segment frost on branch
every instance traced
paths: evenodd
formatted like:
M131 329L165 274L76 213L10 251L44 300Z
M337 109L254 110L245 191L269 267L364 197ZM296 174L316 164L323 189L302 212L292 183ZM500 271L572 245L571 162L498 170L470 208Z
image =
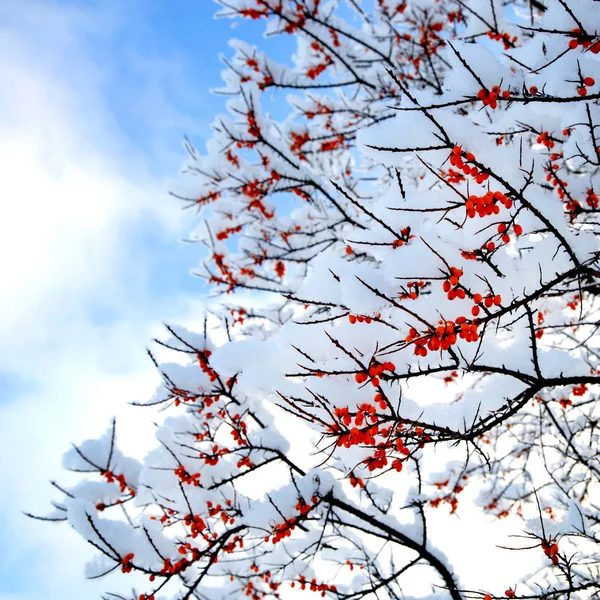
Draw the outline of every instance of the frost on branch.
M408 0L404 1L220 0L222 17L265 23L267 35L295 36L297 47L292 66L281 64L243 41L235 41L224 77L228 114L217 117L206 157L188 144L193 182L179 197L203 216L195 237L207 248L198 275L206 278L217 296L202 332L169 326L169 339L158 342L187 360L158 366L164 382L147 405L165 410L155 448L140 466L117 452L114 426L106 437L71 450L65 466L96 476L67 491L50 518L66 518L102 555L92 574L139 572L144 583L133 598L290 598L308 596L339 598L590 598L599 593L598 439L599 307L600 11L593 0ZM516 542L531 570L521 581L489 564L495 582L486 589L471 585L475 573L458 572L440 534L428 526L435 511L465 517L477 510L494 519L518 519L526 535ZM279 122L264 109L274 94L287 94L288 116ZM483 536L477 555L515 542Z

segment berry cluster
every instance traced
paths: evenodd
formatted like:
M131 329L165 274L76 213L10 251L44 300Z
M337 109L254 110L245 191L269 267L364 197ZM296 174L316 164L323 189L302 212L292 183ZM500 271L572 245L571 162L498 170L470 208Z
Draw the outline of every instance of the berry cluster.
M591 87L595 85L595 80L591 77L586 77L582 80L582 84L577 90L579 95L583 97L587 95L588 92L587 87Z
M510 243L510 237L508 234L508 229L506 223L499 223L497 230L500 235L501 233L501 241L505 244ZM523 234L523 227L519 224L514 224L513 229L514 233L517 237Z
M373 456L369 457L363 461L369 471L372 472L377 469L381 469L386 467L388 463L388 459L387 454L385 448L379 447L374 452ZM403 468L399 460L400 468L395 470L399 471Z
M549 133L544 131L537 137L536 142L543 145L549 149L554 148L555 144L555 142L549 138Z
M494 306L500 306L502 302L502 299L500 295L495 295L489 294L484 297L481 294L477 293L473 295L473 300L476 305L472 308L471 312L473 316L478 316L480 312L480 305L484 305L488 309Z
M474 162L477 158L471 153L464 153L461 147L457 145L453 149L449 160L450 164L458 169L462 170L465 175L469 175L475 178L476 182L480 184L487 180L490 176L484 172L480 172L476 166L469 166L465 162ZM464 155L464 161L463 158L463 153Z
M404 290L404 292L399 295L399 300L404 300L408 299L415 300L419 297L421 288L426 287L426 282L422 281L414 282L408 282L407 287L409 291Z
M387 371L395 371L395 366L392 362L378 363L373 359L369 368L368 374L364 372L355 373L355 381L360 384L364 383L370 376L372 385L375 387L379 386L380 381L378 376Z
M458 316L455 321L440 321L438 326L432 331L421 334L414 328L411 328L405 342L414 344L414 354L418 356L427 356L428 350L434 352L440 350L444 351L448 349L457 342L457 337L463 339L467 342L476 342L479 338L476 321L468 322L464 316Z
M573 404L572 400L564 398L560 398L559 400L559 404L560 404L562 408L566 410L567 407Z
M121 571L124 573L129 573L133 570L133 566L131 562L134 558L134 554L132 553L128 553L121 561Z
M214 466L218 464L220 457L229 453L229 449L225 448L220 448L215 444L212 448L212 454L208 454L203 452L200 453L199 458L203 459L208 466Z
M173 564L169 558L165 558L163 562L163 567L159 573L161 576L168 575L175 575L179 573L184 572L191 564L189 560L184 556Z
M541 545L543 550L546 555L551 561L553 565L557 565L559 561L558 552L559 552L559 548L556 542L552 542L547 540L543 540Z
M510 209L512 206L512 200L502 192L498 191L493 192L489 191L482 196L470 195L465 204L468 218L474 218L477 214L480 218L500 213L500 208L497 203L503 204L505 208Z
M213 382L217 379L218 375L215 371L211 369L209 365L208 360L211 355L211 350L205 350L197 353L197 358L199 362L201 368L204 373L208 375L211 382Z
M361 322L359 323L366 322L364 323L369 324L372 322L372 318L368 316L356 315L354 315L350 314L349 316L348 314L348 319L351 324L355 324L357 322Z
M490 91L485 88L481 89L478 93L477 96L482 102L484 106L488 106L492 109L497 108L497 101L500 96L504 99L510 99L510 91L508 90L501 91L500 87L496 85L492 87Z
M449 504L451 508L450 514L454 514L458 507L458 499L457 494L463 491L464 487L458 484L457 484L451 492L441 497L435 498L430 500L431 507L437 508L443 503ZM440 489L449 483L449 480L444 481L446 482L435 483L436 487Z
M441 171L440 174L443 178L447 180L448 183L452 184L456 184L460 183L465 180L464 175L458 172L453 169L449 169L447 173L445 171Z
M583 33L580 28L576 28L571 30L570 35L573 39L570 40L568 46L571 49L575 49L579 47L577 46L582 46L583 49L587 49L594 54L600 53L600 39L594 43L592 43L594 38L590 36Z
M312 510L314 505L318 504L318 499L316 495L311 498L311 503L307 503L303 498L300 498L295 507L298 512L303 516Z
M442 283L443 291L447 293L447 298L452 301L456 298L460 299L464 299L466 294L464 289L459 287L459 281L463 274L463 270L455 267L450 267L450 277Z
M329 585L325 583L318 583L315 577L309 583L304 575L300 575L298 581L301 590L305 590L307 589L314 592L321 592L321 597L325 597L328 590L334 593L338 590L335 585ZM290 584L291 587L295 587L295 581L291 581Z
M247 426L245 422L240 420L241 418L239 414L237 414L232 417L232 423L231 425L232 429L230 433L238 445L245 445L247 442Z
M231 235L237 233L239 233L242 229L242 225L237 225L239 226L227 228L223 230L216 234L216 236L217 240L222 241L226 239Z
M292 532L295 528L296 519L293 516L288 519L280 524L276 524L273 528L273 536L266 536L264 539L265 543L271 541L274 545L287 537L290 537Z
M203 535L203 530L206 529L206 525L203 519L198 515L187 514L184 518L185 525L189 527L191 532L191 537L195 538L199 535Z
M341 446L348 448L357 445L373 446L376 442L374 436L378 435L379 431L379 427L376 425L371 426L371 427L361 430L354 426L348 433L344 433L338 437L336 444L337 446ZM338 429L337 425L335 424L331 428L335 434Z
M358 406L358 411L355 418L355 424L359 427L363 425L366 416L368 416L371 422L371 423L375 423L378 418L375 413L376 413L376 409L372 404L364 403Z
M124 475L120 474L116 475L109 470L104 470L99 473L110 483L117 482L119 486L121 493L125 492L126 488L132 495L135 495L135 491L132 487L127 485Z
M379 408L384 411L387 407L386 401L381 393L376 393L374 397L374 401L379 404Z
M283 262L282 261L278 261L275 266L275 271L279 278L283 277L285 273L285 266Z
M566 189L570 183L558 177L559 164L550 164L544 169L547 174L545 179L555 188L560 199L564 200L567 193ZM581 210L581 206L579 202L569 198L565 204L565 208L567 212L576 213Z
M362 478L358 477L355 476L353 472L351 472L348 477L349 477L349 481L352 487L354 488L358 486L359 488L363 488L365 487Z
M415 237L414 233L412 236L410 233L411 227L406 227L401 230L401 234L402 238L393 240L392 245L392 249L396 249L402 246L409 241Z
M501 41L503 45L505 50L512 48L518 40L518 36L513 36L511 37L509 33L505 32L501 33L490 30L487 32L487 36L491 39L495 41Z
M197 488L200 484L199 481L200 473L189 474L183 465L179 465L179 467L173 471L181 481L183 483L196 486Z

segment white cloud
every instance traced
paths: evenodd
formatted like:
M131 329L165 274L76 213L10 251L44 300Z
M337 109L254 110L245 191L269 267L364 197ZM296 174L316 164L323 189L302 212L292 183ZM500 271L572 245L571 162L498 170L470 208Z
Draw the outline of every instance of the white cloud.
M120 413L121 431L136 431L124 441L125 450L140 453L152 437L151 427L139 428L140 409L126 407L127 400L146 400L159 380L144 352L146 343L161 331L159 318L172 318L184 305L159 305L175 297L175 289L154 296L151 285L160 277L154 270L170 247L166 239L177 240L182 226L176 205L167 200L165 183L151 171L162 157L137 151L118 126L104 94L113 81L110 64L99 63L97 55L127 16L113 3L77 7L32 1L25 3L3 3L0 7L0 54L11 59L0 63L0 257L0 375L20 382L9 398L0 397L0 476L5 491L0 497L0 548L3 552L0 580L0 599L23 600L44 591L44 598L90 597L106 584L83 582L83 562L90 554L83 541L65 528L28 521L19 511L45 513L53 493L47 479L66 480L59 464L68 443L103 433L113 413ZM161 97L157 81L166 84L168 61L157 65L148 89L143 89L145 112L150 115L154 100L159 122L184 123L187 119ZM177 170L170 154L164 172Z

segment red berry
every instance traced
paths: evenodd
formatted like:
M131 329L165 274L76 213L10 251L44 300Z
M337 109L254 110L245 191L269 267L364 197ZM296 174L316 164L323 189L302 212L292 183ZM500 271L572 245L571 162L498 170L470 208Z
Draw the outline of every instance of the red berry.
M595 80L591 77L585 77L583 81L584 85L590 87L594 85L595 85Z

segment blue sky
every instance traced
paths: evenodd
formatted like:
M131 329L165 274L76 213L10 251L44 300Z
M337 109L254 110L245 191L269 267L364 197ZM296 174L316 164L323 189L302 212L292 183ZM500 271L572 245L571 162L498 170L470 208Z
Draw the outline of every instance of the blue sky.
M48 480L73 481L61 470L61 457L71 443L101 434L116 413L119 429L135 432L122 439L124 450L140 455L152 444L152 430L127 402L147 399L159 380L144 351L153 337L162 335L162 322L194 324L206 288L188 273L198 263L200 248L179 242L192 230L195 221L166 192L177 187L178 174L187 159L181 141L187 134L202 152L214 116L223 109L223 100L207 91L221 85L219 54L232 55L226 41L234 35L251 41L260 39L261 26L255 23L232 30L230 20L212 20L217 6L208 0L24 0L20 2L0 2L0 128L1 200L0 243L0 474L3 490L0 500L0 600L58 599L99 597L107 583L84 581L83 566L92 553L68 528L28 521L20 512L46 513L53 494Z

